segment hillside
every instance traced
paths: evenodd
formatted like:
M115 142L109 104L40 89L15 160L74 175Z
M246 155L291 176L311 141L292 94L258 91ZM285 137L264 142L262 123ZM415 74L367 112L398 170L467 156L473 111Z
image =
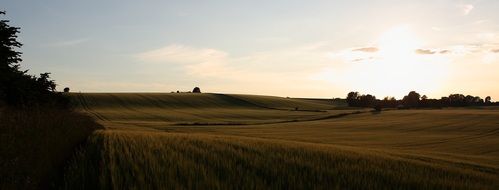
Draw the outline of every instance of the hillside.
M93 108L111 108L119 107L123 108L136 107L147 107L169 109L193 109L216 108L240 108L255 109L259 108L288 109L293 110L297 108L305 110L324 110L333 109L337 107L332 101L324 99L301 99L287 98L272 96L244 95L218 94L208 93L86 93L82 94L73 94L77 105L82 106L84 104ZM79 101L81 98L85 98L85 102Z
M343 189L348 188L361 189L372 188L397 189L499 189L499 134L499 109L463 108L432 110L395 110L379 112L343 107L341 103L335 105L326 100L302 99L247 95L199 94L145 94L74 94L73 99L79 110L94 116L107 129L94 134L86 147L76 155L66 173L65 182L66 188L71 189L83 184L87 187L114 188L175 188L179 189L206 188L220 189L235 188L312 188Z
M152 123L156 125L211 124L254 124L280 122L290 121L302 119L311 119L323 117L335 113L342 113L346 111L337 110L339 107L329 101L305 100L265 96L213 94L177 93L90 93L88 94L73 94L73 101L77 108L89 113L101 121L110 123L131 124L142 125L145 123Z

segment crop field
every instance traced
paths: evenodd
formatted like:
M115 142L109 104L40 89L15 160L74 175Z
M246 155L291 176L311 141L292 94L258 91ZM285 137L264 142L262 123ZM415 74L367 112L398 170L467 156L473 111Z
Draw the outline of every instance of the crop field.
M274 188L281 189L368 189L372 188L397 189L499 189L499 109L486 107L441 109L391 110L376 112L366 109L353 109L345 106L345 102L334 102L330 100L285 98L265 96L213 94L88 94L72 94L72 99L77 109L90 115L107 129L96 131L74 157L65 172L64 187L68 189L97 187L119 189L128 188L225 189L229 188L250 189Z

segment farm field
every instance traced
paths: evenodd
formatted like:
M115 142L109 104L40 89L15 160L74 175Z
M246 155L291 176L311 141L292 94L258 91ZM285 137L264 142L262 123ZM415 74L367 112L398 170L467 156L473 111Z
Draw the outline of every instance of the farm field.
M367 109L354 109L346 107L344 103L326 100L286 98L250 95L204 94L123 94L115 93L91 94L72 94L76 109L91 115L107 128L94 133L90 138L87 146L79 151L66 171L64 188L72 189L83 184L85 188L95 187L120 189L125 188L175 188L194 189L207 188L234 188L253 189L257 188L300 189L306 188L341 189L349 188L418 189L499 189L499 109L489 108L464 108L429 110L390 110L377 113Z

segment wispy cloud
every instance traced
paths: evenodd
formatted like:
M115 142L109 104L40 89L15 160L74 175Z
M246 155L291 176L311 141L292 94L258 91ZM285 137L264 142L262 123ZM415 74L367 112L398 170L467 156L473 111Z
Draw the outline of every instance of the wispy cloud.
M353 51L357 51L371 53L379 51L380 50L376 47L365 47L363 48L359 48L351 50Z
M220 61L227 58L228 54L225 52L220 50L208 48L196 48L177 44L173 44L165 47L140 53L136 55L139 59L146 62L161 63L198 63L205 62Z
M469 15L474 8L475 7L471 4L460 4L462 5L458 5L458 6L461 10L464 16L465 15Z
M75 46L86 42L89 41L89 38L81 38L79 39L75 39L60 41L52 43L45 45L48 47L64 47Z
M443 49L445 50L440 50L439 53L441 54L445 54L452 53L452 51L451 50Z
M259 89L274 86L285 86L290 84L288 83L298 84L312 88L308 76L316 72L317 68L322 68L322 66L331 64L331 60L327 56L327 51L322 49L321 43L312 43L283 49L252 53L247 55L237 56L232 56L228 53L224 51L212 48L196 48L189 46L176 44L170 45L154 50L147 51L134 55L138 60L149 65L149 67L155 67L159 64L175 64L184 70L186 75L202 81L223 80L225 85L234 84L248 86L258 84L267 84L259 87ZM268 93L278 89L268 89ZM283 92L271 92L276 94L280 94ZM305 63L307 67L302 67Z
M434 51L427 49L418 49L414 51L417 52L415 53L422 55L431 55L436 53L436 51Z

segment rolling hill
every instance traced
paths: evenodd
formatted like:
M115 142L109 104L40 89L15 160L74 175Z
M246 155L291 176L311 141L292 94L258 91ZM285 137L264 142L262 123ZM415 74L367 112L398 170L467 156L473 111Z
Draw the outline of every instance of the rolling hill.
M74 94L73 98L76 108L91 114L103 122L107 122L108 126L116 123L122 126L126 126L129 124L150 126L149 123L155 126L162 125L181 125L196 124L200 125L227 124L256 124L282 122L306 119L310 120L320 118L333 114L343 113L352 111L338 110L342 105L335 105L330 101L304 100L265 96L213 94L206 94L184 93L175 94L169 93L165 94L157 93L144 94L136 93L96 93L94 94Z
M73 99L78 109L93 116L107 128L95 133L89 140L88 144L74 158L66 173L65 187L71 189L83 184L87 187L114 188L155 188L198 189L202 188L219 189L235 188L252 189L256 188L299 189L369 189L373 188L394 189L499 189L499 109L394 110L380 112L345 107L340 103L334 104L328 100L283 98L266 96L211 94L145 94L74 94Z

